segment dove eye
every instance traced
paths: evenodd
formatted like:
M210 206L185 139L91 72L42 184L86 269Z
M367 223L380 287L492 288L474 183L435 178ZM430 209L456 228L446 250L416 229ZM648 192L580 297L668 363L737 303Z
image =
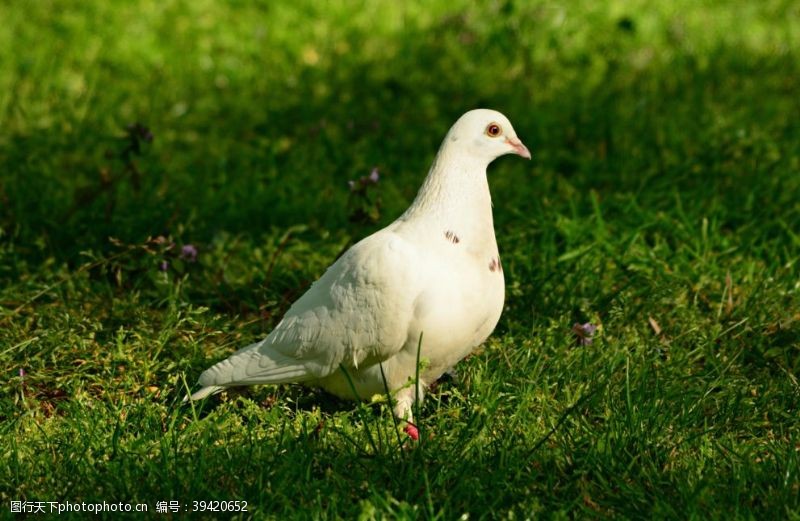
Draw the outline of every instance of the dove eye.
M500 126L496 123L492 123L487 126L485 133L490 137L497 137L501 135L502 134L502 130Z

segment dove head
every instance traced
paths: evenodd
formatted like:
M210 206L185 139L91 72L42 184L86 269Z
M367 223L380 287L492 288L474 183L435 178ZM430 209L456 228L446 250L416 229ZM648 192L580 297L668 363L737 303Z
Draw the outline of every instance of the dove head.
M445 141L447 148L457 149L459 153L471 156L488 164L498 157L507 154L516 154L528 159L532 158L530 152L517 136L515 131L509 120L501 113L493 110L483 109L476 109L468 112L458 119L449 132Z
M491 200L486 172L488 166L495 158L508 154L515 154L530 159L530 152L517 136L515 131L508 119L496 110L476 109L465 113L450 128L413 203L398 221L411 221L422 216L445 216L448 222L460 222L463 229L471 227L483 230L484 236L493 238Z

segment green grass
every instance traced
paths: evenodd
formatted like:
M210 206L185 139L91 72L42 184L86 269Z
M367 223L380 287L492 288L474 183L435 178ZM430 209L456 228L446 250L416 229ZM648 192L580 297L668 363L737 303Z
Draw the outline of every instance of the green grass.
M141 2L7 2L0 5L0 413L0 501L6 518L12 500L137 502L211 500L246 500L246 518L545 518L800 519L800 64L800 7L792 1L550 2L440 0L401 7L400 2ZM497 235L507 279L507 305L498 328L479 353L458 365L458 377L441 382L420 411L421 444L402 450L387 406L349 404L298 386L257 387L186 408L179 400L203 369L270 330L286 309L348 244L393 220L412 199L446 130L461 113L479 105L502 110L534 154L532 163L501 158L490 169ZM383 176L367 202L349 195L347 181L367 174L375 165ZM137 154L127 151L126 126L139 120L155 135ZM591 346L578 346L571 325L590 321L601 326ZM199 247L197 263L181 261L175 251L186 243ZM364 204L376 219L348 219ZM160 235L175 246L150 241Z

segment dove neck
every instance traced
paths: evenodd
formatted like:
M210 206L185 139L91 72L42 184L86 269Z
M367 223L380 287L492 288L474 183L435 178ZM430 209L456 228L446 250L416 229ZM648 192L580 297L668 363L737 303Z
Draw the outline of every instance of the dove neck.
M491 198L486 173L487 162L464 154L456 154L442 147L414 201L402 217L405 221L423 217L427 220L431 219L447 226L459 226L470 227L474 229L488 227L488 231L493 231Z

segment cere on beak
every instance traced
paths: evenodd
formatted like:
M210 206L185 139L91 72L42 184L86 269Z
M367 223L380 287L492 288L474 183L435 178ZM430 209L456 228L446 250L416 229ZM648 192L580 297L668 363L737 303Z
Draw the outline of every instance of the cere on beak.
M513 149L514 153L524 158L531 159L531 155L529 151L525 145L516 137L507 137L506 141Z

